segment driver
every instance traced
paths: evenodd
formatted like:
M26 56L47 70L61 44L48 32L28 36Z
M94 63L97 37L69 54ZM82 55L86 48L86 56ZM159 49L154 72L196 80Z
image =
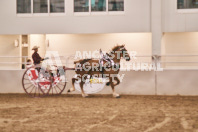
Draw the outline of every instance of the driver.
M39 65L41 61L45 60L39 56L41 55L38 54L38 48L40 47L36 46L35 46L31 49L34 50L34 54L33 52L32 57L34 65Z

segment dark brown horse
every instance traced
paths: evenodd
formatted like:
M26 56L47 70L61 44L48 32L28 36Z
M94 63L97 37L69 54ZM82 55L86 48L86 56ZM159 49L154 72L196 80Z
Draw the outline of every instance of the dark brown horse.
M99 77L101 74L103 78L107 77L109 78L109 82L106 83L107 86L111 85L113 93L113 97L117 97L115 98L121 97L115 91L114 87L120 83L119 77L118 79L117 75L120 70L120 62L121 58L127 59L125 60L128 61L130 60L130 57L124 45L118 45L111 49L113 50L103 58L99 60L93 59L85 59L73 62L75 63L76 69L75 71L78 76L77 78L72 78L72 85L73 87L68 90L68 92L75 91L75 89L74 84L76 80L81 79L80 84L82 95L83 97L87 97L88 95L84 93L83 86L84 85L88 75L92 77ZM113 82L116 81L116 83Z

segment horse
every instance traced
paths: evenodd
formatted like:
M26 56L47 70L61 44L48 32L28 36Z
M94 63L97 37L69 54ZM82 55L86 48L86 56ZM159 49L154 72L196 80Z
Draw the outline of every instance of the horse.
M109 57L108 58L110 59L105 59L103 58L99 60L93 59L82 59L74 62L75 66L75 71L78 76L77 78L72 78L72 89L71 87L68 91L68 93L74 91L75 91L74 82L80 79L80 86L82 94L82 97L88 97L88 95L84 92L83 87L84 83L85 85L85 80L86 80L88 76L93 77L99 77L99 75L102 75L102 77L109 77L109 81L105 84L108 86L110 85L112 89L113 93L113 97L118 98L121 96L115 92L115 86L121 83L117 75L119 73L120 69L120 62L121 58L123 58L127 61L130 61L130 57L125 47L125 45L118 45L114 47L113 47L109 54L107 53L105 58ZM116 83L113 82L116 81ZM101 63L102 62L104 63Z

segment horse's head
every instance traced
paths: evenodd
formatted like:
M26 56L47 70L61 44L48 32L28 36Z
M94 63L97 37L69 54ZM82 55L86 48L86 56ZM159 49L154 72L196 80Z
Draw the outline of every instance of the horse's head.
M130 61L130 56L127 51L125 47L125 45L117 45L117 46L113 48L113 50L115 53L119 53L121 55L116 57L123 57L126 61ZM120 59L122 58L118 58L116 59Z

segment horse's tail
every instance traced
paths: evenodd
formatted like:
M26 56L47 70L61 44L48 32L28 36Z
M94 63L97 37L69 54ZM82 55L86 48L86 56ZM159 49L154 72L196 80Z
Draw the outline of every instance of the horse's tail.
M74 64L79 63L79 61L74 61Z

